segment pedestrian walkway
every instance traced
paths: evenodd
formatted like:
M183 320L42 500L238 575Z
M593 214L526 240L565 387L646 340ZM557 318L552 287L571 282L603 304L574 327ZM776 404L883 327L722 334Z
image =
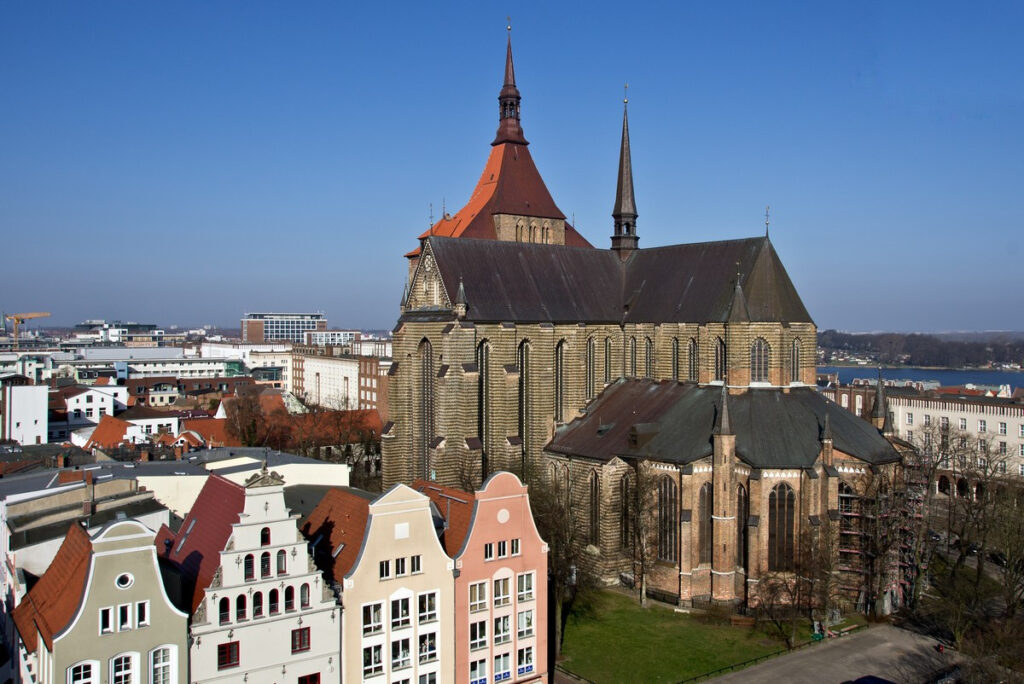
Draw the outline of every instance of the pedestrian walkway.
M933 673L954 662L956 656L948 652L941 654L936 650L936 640L888 625L873 627L777 657L738 672L728 674L709 680L717 684L764 684L782 682L790 684L839 684L870 675L898 683L923 682Z

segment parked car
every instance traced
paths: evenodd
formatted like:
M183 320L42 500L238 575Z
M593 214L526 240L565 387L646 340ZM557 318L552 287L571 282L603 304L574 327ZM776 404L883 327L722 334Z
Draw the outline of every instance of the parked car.
M988 555L989 560L1001 567L1005 567L1007 563L1007 557L1003 552L999 551L991 551Z

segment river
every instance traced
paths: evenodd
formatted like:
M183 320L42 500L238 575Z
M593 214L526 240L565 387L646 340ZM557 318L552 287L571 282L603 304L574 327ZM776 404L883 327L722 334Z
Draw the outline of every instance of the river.
M1024 386L1024 371L1009 371L974 369L940 369L902 367L898 368L883 368L882 373L885 378L891 380L936 381L943 386L958 386L970 383L982 385L1003 385L1008 384L1013 388ZM870 366L822 366L817 369L819 374L838 372L841 383L848 384L854 379L877 379L877 368Z

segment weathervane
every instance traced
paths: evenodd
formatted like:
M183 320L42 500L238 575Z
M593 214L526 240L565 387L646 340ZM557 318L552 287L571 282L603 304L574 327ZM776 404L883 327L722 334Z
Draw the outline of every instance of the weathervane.
M770 220L769 218L770 206L766 205L765 214L765 226L766 230L765 235L767 238L769 235L769 226Z

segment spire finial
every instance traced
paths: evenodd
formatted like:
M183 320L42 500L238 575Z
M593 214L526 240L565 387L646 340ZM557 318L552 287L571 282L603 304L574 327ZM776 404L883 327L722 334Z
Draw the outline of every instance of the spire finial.
M770 217L769 219L770 211L770 206L766 205L765 210L765 236L768 237L769 235L769 229Z
M512 29L511 22L511 18L510 16L506 16L507 24L506 28L509 34L510 34Z
M628 89L629 85L628 82L624 84L624 98L623 100L624 104L628 104Z
M615 203L613 208L614 230L612 238L612 249L617 250L623 255L638 248L638 238L636 234L636 224L637 212L635 204L628 123L628 84L624 84L624 104L622 133Z

